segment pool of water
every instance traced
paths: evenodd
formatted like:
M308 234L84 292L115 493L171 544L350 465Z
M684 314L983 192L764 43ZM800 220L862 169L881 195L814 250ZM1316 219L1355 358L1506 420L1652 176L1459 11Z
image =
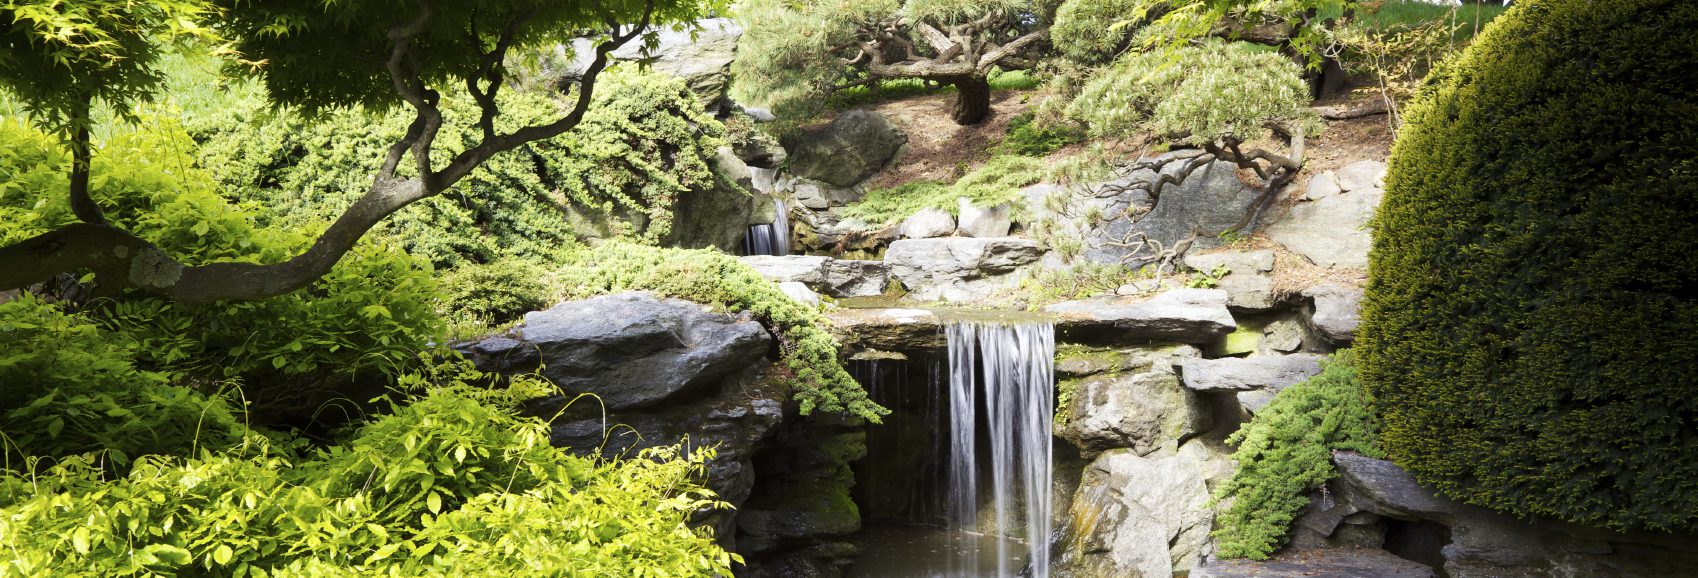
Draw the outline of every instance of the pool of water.
M1026 564L1027 547L1019 541L933 526L880 525L866 527L853 539L860 549L860 557L848 573L849 578L992 578L1021 576ZM1006 556L999 572L998 542L1003 545Z

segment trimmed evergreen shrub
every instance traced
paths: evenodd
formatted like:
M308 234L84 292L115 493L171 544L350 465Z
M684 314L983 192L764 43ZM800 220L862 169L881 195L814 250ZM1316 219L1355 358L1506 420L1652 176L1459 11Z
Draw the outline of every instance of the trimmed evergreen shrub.
M1517 515L1542 516L1614 528L1690 529L1698 519L1698 401L1692 385L1698 354L1698 159L1698 36L1698 4L1678 0L1520 1L1470 47L1430 76L1392 151L1384 203L1378 212L1361 333L1362 373L1383 426L1382 449L1445 496Z

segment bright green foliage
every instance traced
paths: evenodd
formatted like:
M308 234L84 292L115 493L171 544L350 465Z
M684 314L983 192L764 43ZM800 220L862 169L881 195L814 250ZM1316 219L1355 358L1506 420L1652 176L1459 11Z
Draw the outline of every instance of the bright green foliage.
M1101 64L1112 60L1127 48L1137 27L1127 18L1146 3L1142 0L1069 0L1061 4L1057 10L1051 32L1052 44L1068 58L1084 64Z
M43 128L56 131L91 127L91 101L98 101L126 115L135 103L150 100L164 79L155 66L164 48L161 43L212 36L198 21L210 8L202 0L6 0L0 3L0 86L15 92Z
M415 360L418 349L441 335L435 284L424 264L394 248L372 243L360 245L319 282L292 294L257 301L178 304L153 297L134 295L94 302L93 310L135 345L140 364L147 368L216 379L242 376L251 387L286 382L298 387L298 378L330 374L348 376L396 372ZM216 194L212 179L187 156L194 145L168 122L151 122L152 128L116 133L104 146L93 165L93 184L107 218L188 264L216 261L278 262L304 248L309 239L299 232L257 226L253 208L230 204ZM67 155L55 140L14 122L0 124L0 244L21 240L73 221L65 195Z
M723 125L701 110L695 98L681 80L658 74L616 70L599 79L595 100L581 124L564 135L492 158L446 193L402 210L379 229L414 254L427 257L440 268L487 262L506 254L542 262L558 259L584 235L607 237L628 234L650 242L662 241L671 233L672 209L681 196L719 186L709 163L723 140ZM186 118L191 132L201 144L199 158L238 200L260 202L276 212L275 225L319 228L365 193L388 145L404 133L409 116L342 109L316 118L273 110L257 95L249 95L222 109ZM563 100L543 93L507 92L497 125L507 131L562 115ZM475 106L467 99L451 98L442 103L450 119L437 138L437 152L444 158L475 143Z
M1232 457L1239 463L1236 473L1215 491L1215 499L1228 502L1227 509L1218 516L1213 534L1219 557L1264 559L1284 543L1290 524L1309 501L1306 495L1337 475L1330 456L1333 450L1355 451L1373 457L1382 457L1375 445L1377 425L1368 407L1367 394L1357 376L1354 351L1344 350L1333 355L1319 375L1280 391L1251 421L1229 437L1227 443L1238 446Z
M1477 24L1482 28L1507 10L1506 6L1480 2L1464 2L1457 6L1414 0L1386 0L1374 6L1358 9L1352 25L1383 32L1416 28L1435 21L1454 19L1457 24L1463 25L1459 40L1465 40L1478 33Z
M1698 304L1691 289L1698 280L1698 212L1698 138L1694 138L1698 86L1693 36L1669 31L1698 29L1698 4L1671 0L1626 0L1608 3L1535 0L1517 3L1470 46L1430 76L1392 151L1384 202L1378 212L1360 339L1363 378L1373 394L1386 452L1442 495L1516 515L1541 516L1611 528L1690 528L1698 523L1698 408L1689 369L1698 355Z
M725 308L732 311L748 312L769 328L779 340L784 367L791 372L792 391L804 414L816 410L848 413L877 423L888 411L869 400L865 391L844 369L838 357L839 344L826 329L826 321L816 310L789 299L772 283L735 258L715 250L662 249L622 242L608 242L574 255L557 275L563 299L579 299L622 291L643 290Z
M712 450L680 454L677 448L656 448L617 462L577 456L550 445L548 424L514 413L519 402L550 389L535 380L519 380L511 390L488 390L463 380L483 378L450 370L420 397L358 428L344 441L299 455L254 434L230 450L185 456L153 455L138 458L128 474L114 479L101 473L95 454L71 455L52 466L0 474L0 547L9 552L0 574L31 576L227 575L232 576L700 576L727 575L735 557L716 546L709 530L690 528L687 520L699 509L728 507L695 484ZM428 385L423 375L402 378L402 387Z
M1017 155L996 156L951 185L928 181L909 182L892 188L871 190L859 201L842 208L841 215L879 225L894 224L924 209L937 208L955 215L959 212L959 198L967 198L974 206L989 207L1009 203L1019 206L1019 189L1040 181L1045 173L1046 165L1041 159Z
M454 312L465 315L489 325L500 325L517 319L526 313L547 308L550 304L546 299L549 292L546 269L538 264L520 258L503 258L488 264L469 264L443 274L441 284L443 301L450 304Z
M1314 115L1308 109L1308 90L1297 66L1280 54L1245 43L1212 40L1175 49L1172 55L1162 51L1129 53L1092 77L1068 109L1068 115L1089 127L1095 137L1124 138L1145 131L1195 144L1213 141L1229 134L1248 141L1266 134L1265 124L1270 122L1291 124L1309 121Z
M428 6L429 15L411 44L421 47L410 64L428 86L457 91L467 77L475 77L485 52L494 48L499 36L511 32L513 45L523 48L596 29L603 33L606 22L634 23L642 19L645 8L652 9L650 34L660 26L691 22L708 14L724 12L725 4L714 0L674 0L602 2L535 0L506 0L419 5L367 0L326 3L319 0L278 0L259 3L236 0L214 0L223 12L219 27L233 40L235 49L249 59L266 62L260 69L271 99L316 110L357 103L376 109L401 104L386 66L391 54L390 27L418 21L419 8Z
M40 459L55 459L88 452L99 453L108 470L128 467L133 457L149 453L190 454L199 448L221 449L231 446L245 434L241 422L224 401L169 384L163 374L136 369L132 361L138 349L135 342L102 331L91 319L66 314L27 294L0 304L0 422L5 469L26 469Z
M1026 112L1011 118L1008 127L1008 135L999 146L1002 151L1016 155L1035 156L1046 156L1062 148L1082 142L1086 136L1081 128L1065 123L1056 123L1035 119L1034 113Z

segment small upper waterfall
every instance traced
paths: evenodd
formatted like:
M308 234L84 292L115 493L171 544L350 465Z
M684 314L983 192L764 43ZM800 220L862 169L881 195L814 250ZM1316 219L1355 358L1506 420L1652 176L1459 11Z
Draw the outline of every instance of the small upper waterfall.
M962 321L947 326L950 413L949 508L950 520L961 532L988 531L991 527L998 536L1023 540L1028 549L1026 559L1032 578L1046 578L1050 559L1050 517L1052 474L1051 434L1054 409L1054 331L1052 323L1011 323ZM993 527L980 525L980 469L988 467ZM1006 540L998 540L997 577L1011 577L1023 569L1010 567ZM980 465L980 442L989 443L988 464Z
M790 255L790 228L788 224L788 210L783 200L773 196L776 214L773 223L750 225L744 241L744 255ZM772 196L777 170L764 168L750 167L752 186L758 194Z

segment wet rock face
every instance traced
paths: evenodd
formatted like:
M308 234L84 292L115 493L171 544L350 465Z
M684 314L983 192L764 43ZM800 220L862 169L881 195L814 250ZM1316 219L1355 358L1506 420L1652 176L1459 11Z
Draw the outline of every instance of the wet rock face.
M1168 442L1189 439L1208 429L1212 422L1212 416L1206 403L1182 386L1174 370L1175 363L1199 355L1198 349L1188 346L1149 348L1114 353L1128 370L1096 372L1065 386L1074 388L1067 423L1056 433L1079 449L1084 457L1091 458L1104 451L1126 447L1139 455L1149 454Z
M789 170L797 176L839 187L852 187L871 177L888 166L907 141L906 135L887 119L876 112L858 109L841 114L825 127L805 134L786 144L789 151Z
M1058 575L1166 578L1193 568L1208 552L1208 537L1213 513L1207 506L1209 498L1208 482L1229 475L1232 466L1221 450L1197 440L1175 449L1170 446L1144 457L1130 450L1115 450L1102 454L1086 468L1072 506L1066 541L1055 569Z
M659 299L645 292L632 292L562 303L548 310L526 314L525 323L510 332L458 347L483 371L512 374L536 370L568 394L593 393L610 409L618 410L652 406L670 398L709 387L735 371L752 366L764 359L772 338L759 323L707 311L702 305L675 299Z
M955 237L930 239L909 239L892 242L885 255L891 274L908 288L910 297L917 300L961 302L982 300L999 290L1011 287L1018 280L1014 274L1020 268L1037 262L1044 251L1036 241L1017 238L978 238Z

